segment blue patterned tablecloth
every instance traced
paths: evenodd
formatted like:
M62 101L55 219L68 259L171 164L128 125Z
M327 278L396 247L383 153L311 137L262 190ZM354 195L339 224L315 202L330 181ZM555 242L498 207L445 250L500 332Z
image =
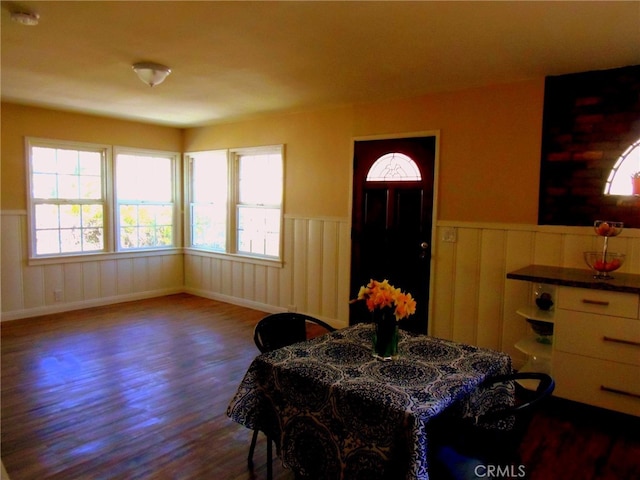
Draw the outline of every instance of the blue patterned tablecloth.
M446 409L455 408L459 415L477 415L494 404L512 401L512 394L479 396L477 386L492 375L511 373L511 358L503 353L426 336L400 332L399 359L385 362L372 357L373 324L358 324L302 343L298 343L257 357L250 366L227 410L227 415L240 424L268 433L276 442L284 465L294 470L301 478L354 480L394 478L428 480L428 422Z

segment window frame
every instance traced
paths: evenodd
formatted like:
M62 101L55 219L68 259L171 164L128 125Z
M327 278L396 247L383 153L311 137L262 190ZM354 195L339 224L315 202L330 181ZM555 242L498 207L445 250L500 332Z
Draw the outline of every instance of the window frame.
M96 143L32 137L25 137L24 143L26 168L28 264L33 265L91 261L96 259L123 258L152 254L156 251L171 252L176 253L182 250L182 233L181 196L182 192L181 171L181 155L177 152L127 147ZM101 179L102 195L100 201L103 207L103 249L81 252L67 252L38 254L36 242L36 205L50 203L34 197L33 186L33 147L101 152ZM119 233L118 205L116 197L116 162L117 154L132 154L171 158L172 163L173 243L169 246L158 246L130 249L119 249L118 231Z
M113 193L112 197L113 203L113 240L116 252L135 252L174 249L180 247L180 236L182 231L180 214L181 210L180 199L180 154L175 152L133 148L118 146L113 148ZM171 163L171 202L138 201L134 204L139 205L152 205L161 204L165 205L169 202L172 206L172 238L171 245L161 246L156 245L145 247L126 248L121 245L120 230L121 226L120 217L120 208L121 202L117 192L118 180L117 175L118 167L118 159L119 155L123 155L144 156L169 159ZM126 202L126 204L131 204L131 202Z
M275 145L211 150L185 153L185 229L186 249L203 254L216 257L242 259L254 263L262 263L266 265L283 264L284 221L285 161L285 148L283 144ZM241 157L247 155L271 155L277 153L280 157L281 166L282 186L279 204L270 205L270 207L279 209L279 224L278 255L273 256L240 251L238 243L238 210L242 205L239 200L239 166ZM193 178L194 172L192 161L196 155L208 153L209 152L226 152L227 158L227 207L225 251L222 251L193 244L193 223L192 206L194 202Z
M109 165L113 147L103 144L96 144L81 142L56 140L32 137L25 137L25 144L27 199L28 245L28 259L37 259L64 258L103 254L109 252L113 246L110 242L112 225L111 217L109 181L110 172ZM33 148L51 148L51 149L98 152L101 156L101 197L94 202L88 202L102 205L103 211L103 248L99 250L50 253L37 254L37 240L36 209L37 205L48 204L64 205L69 204L70 200L50 199L44 199L36 198L33 190L34 186L33 177L34 172L33 163ZM80 199L72 204L85 204Z

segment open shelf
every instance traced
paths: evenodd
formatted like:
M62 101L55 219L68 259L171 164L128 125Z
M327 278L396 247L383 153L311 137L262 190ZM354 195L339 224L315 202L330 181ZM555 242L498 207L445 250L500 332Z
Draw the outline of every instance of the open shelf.
M539 342L534 337L524 337L517 342L514 346L520 351L531 357L537 359L550 361L552 354L552 345Z
M517 314L527 319L547 322L554 323L554 310L542 310L535 306L526 306L518 309L516 311Z

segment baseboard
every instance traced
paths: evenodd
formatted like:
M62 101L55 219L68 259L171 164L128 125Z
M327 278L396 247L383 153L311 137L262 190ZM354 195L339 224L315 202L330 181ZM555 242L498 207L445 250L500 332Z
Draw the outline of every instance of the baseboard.
M276 313L286 311L285 309L262 303L248 300L232 296L204 290L187 287L183 289L183 293L187 293L193 295L234 305L236 305L268 313Z
M241 298L214 292L187 287L182 292L206 298L265 312L266 313L278 313L288 311L284 308L258 302L246 300ZM305 313L326 322L336 328L343 328L347 326L348 323L340 322L336 319L323 317L307 312L299 312L301 313Z
M123 295L114 296L82 301L56 304L9 312L2 312L0 320L1 322L52 314L114 304L163 296L185 292L183 288L170 288Z

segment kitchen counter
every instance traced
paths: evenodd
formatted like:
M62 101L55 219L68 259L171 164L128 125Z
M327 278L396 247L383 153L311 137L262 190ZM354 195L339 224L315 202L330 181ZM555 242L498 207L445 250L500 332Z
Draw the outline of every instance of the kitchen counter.
M506 274L508 279L522 280L531 282L582 288L600 290L640 294L640 275L614 272L611 274L613 278L609 280L599 280L595 278L592 271L586 269L558 267L539 265L531 265Z

